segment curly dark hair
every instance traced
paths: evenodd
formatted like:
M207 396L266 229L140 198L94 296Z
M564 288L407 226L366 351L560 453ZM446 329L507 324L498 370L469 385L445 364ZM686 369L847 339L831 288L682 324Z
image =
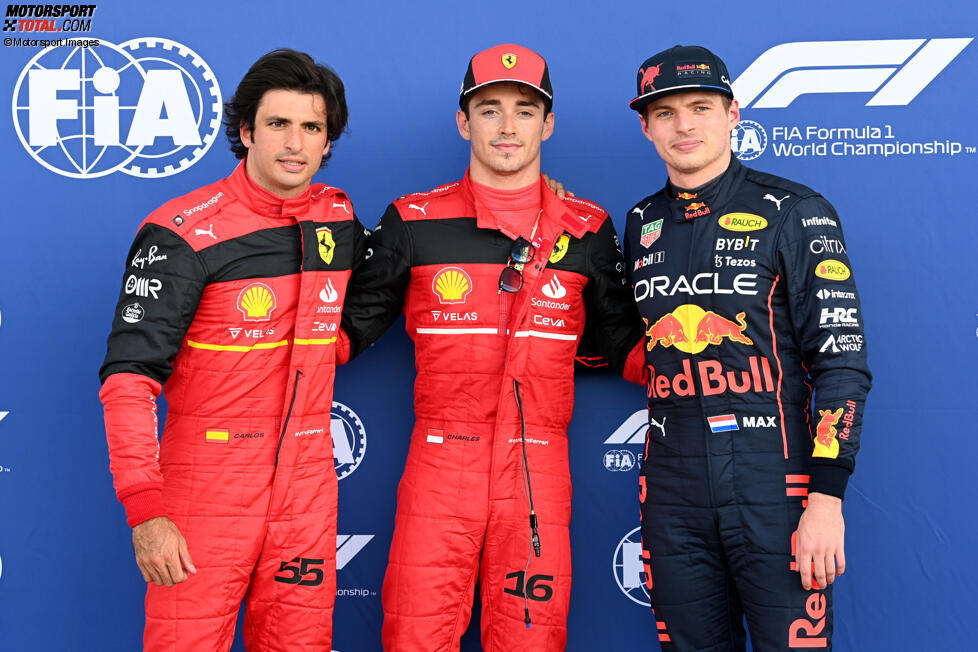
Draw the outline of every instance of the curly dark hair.
M329 67L315 62L310 55L290 49L277 49L263 56L254 63L239 84L233 95L225 104L225 130L233 152L238 159L246 158L248 148L241 142L240 129L243 122L253 131L258 106L266 91L280 89L320 95L325 99L327 118L327 139L331 143L339 139L346 126L348 115L344 85L338 75ZM325 166L332 153L332 148L323 156L321 165Z

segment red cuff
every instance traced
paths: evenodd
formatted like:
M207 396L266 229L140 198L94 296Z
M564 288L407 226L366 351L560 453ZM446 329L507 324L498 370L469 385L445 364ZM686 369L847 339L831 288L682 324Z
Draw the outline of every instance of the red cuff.
M346 364L350 359L350 339L342 328L339 331L335 345L335 363L338 365Z
M644 337L637 342L628 355L622 374L625 380L639 385L644 387L648 385L649 377L648 368L645 362L645 354L644 349L645 341Z
M150 519L167 515L162 496L162 487L153 484L137 486L127 491L126 495L120 495L119 499L123 504L126 511L128 524L133 527Z

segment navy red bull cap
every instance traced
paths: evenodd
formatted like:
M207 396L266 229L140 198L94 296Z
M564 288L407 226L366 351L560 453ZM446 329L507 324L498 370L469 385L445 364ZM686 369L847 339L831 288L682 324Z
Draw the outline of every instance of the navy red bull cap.
M733 94L726 66L720 58L705 48L698 46L687 46L677 45L647 59L637 72L637 95L629 104L630 108L642 113L647 105L659 97L680 92L704 90L722 92L732 99Z
M466 98L469 94L485 85L498 82L512 82L519 83L532 87L543 95L548 113L552 109L553 99L553 92L547 64L543 57L528 48L514 44L503 44L480 52L471 58L461 87L459 102L464 110Z

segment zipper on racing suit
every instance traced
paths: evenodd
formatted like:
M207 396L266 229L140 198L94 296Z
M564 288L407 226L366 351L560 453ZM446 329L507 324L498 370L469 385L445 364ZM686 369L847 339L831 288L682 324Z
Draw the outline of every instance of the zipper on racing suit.
M296 398L299 378L302 374L301 370L297 369L294 383L292 396L287 414L283 426L276 451L275 461L275 465L277 468L281 447L294 406Z

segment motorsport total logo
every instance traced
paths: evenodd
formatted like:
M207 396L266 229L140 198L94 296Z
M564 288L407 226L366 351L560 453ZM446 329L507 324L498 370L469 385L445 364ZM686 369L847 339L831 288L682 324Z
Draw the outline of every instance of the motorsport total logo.
M97 7L95 4L9 4L6 9L4 20L3 32L28 32L41 33L64 32L89 32L92 27L92 18Z
M973 38L917 38L909 39L807 42L785 43L772 47L760 55L732 84L740 109L785 109L804 95L832 96L809 101L839 102L838 94L864 95L866 107L892 107L909 105L971 42ZM731 132L731 149L740 160L749 161L768 153L784 158L831 157L953 156L978 153L978 144L905 132L900 126L875 119L872 110L849 112L857 118L853 123L837 125L778 118L762 122L744 118ZM939 120L913 121L913 129L940 124ZM752 112L751 118L761 117Z
M117 172L144 178L164 177L183 171L204 157L221 129L223 106L219 84L210 67L198 54L182 44L160 37L135 38L117 45L97 38L87 48L61 41L40 51L26 63L13 89L12 114L15 130L24 148L38 164L59 175L80 179L97 178Z

